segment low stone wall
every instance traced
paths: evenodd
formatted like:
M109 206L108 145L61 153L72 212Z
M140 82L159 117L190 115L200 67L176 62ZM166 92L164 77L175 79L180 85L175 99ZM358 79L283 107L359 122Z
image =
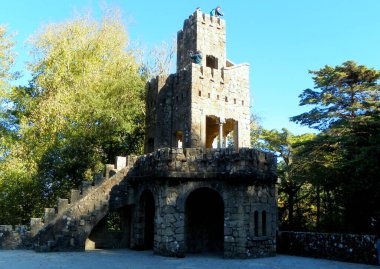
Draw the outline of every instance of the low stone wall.
M278 233L277 242L277 253L322 258L352 262L372 264L376 264L375 238L371 235L342 234L332 233L295 232L294 232L283 231Z
M15 226L14 230L12 225L0 225L0 250L24 249L31 249L32 245L31 244L31 235L29 231L28 232L26 226Z

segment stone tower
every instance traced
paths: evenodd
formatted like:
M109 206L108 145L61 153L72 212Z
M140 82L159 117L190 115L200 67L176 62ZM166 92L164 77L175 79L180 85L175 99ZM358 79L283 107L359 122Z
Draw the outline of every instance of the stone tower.
M145 152L147 153L163 147L178 148L205 148L218 147L222 148L228 146L237 148L249 147L250 143L249 122L249 64L243 64L235 65L226 58L226 25L224 20L197 11L184 22L183 29L178 32L177 39L177 72L167 77L158 77L150 81L147 85L147 109ZM188 52L198 50L203 53L202 65L192 63Z

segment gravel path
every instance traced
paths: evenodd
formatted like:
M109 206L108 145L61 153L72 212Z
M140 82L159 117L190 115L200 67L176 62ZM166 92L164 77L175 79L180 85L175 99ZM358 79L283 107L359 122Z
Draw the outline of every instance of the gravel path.
M206 268L219 269L247 269L251 268L260 269L377 269L377 266L349 263L318 259L300 257L279 255L272 258L267 258L244 260L234 260L224 259L219 256L207 255L187 255L184 259L174 258L170 258L153 255L151 251L113 250L99 250L84 252L66 252L44 253L37 253L33 251L14 250L12 251L0 251L0 269L101 269L146 269L150 268L157 269L202 269Z

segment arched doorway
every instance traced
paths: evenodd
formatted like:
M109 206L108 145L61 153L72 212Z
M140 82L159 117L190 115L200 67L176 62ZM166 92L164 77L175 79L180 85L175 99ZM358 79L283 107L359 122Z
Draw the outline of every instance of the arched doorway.
M154 226L155 210L155 206L154 197L151 191L145 190L142 194L140 200L140 215L142 218L142 224L143 228L141 232L142 232L143 236L142 249L153 249L154 241Z
M208 188L201 188L192 192L188 197L186 201L185 213L186 219L186 250L190 253L213 252L223 252L224 230L224 204L222 199L218 192Z

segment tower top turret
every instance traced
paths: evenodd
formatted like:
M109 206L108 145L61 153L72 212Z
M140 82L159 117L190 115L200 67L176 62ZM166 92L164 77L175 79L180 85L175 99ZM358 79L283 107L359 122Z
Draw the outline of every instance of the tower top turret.
M226 25L223 19L203 13L197 9L189 18L184 21L183 29L178 32L177 37L177 72L190 63L189 54L190 51L195 51L200 50L203 55L203 65L206 65L216 69L220 69L226 65Z

